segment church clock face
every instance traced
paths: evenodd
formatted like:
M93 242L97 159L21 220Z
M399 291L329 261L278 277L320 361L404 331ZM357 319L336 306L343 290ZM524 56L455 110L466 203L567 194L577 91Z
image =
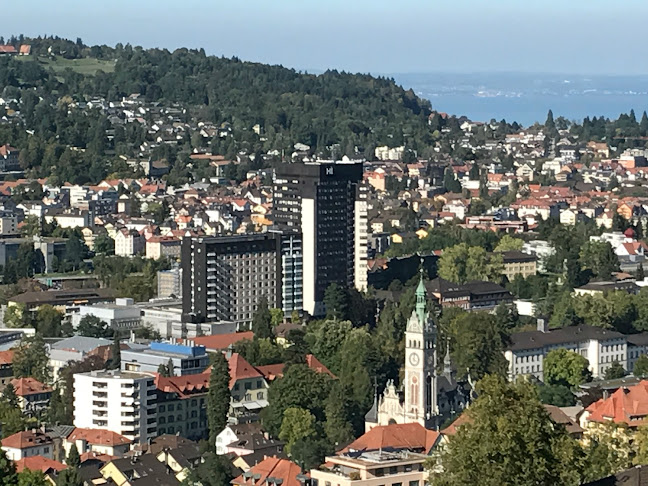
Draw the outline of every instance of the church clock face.
M409 361L412 366L417 366L419 363L419 357L417 354L413 353L409 355Z

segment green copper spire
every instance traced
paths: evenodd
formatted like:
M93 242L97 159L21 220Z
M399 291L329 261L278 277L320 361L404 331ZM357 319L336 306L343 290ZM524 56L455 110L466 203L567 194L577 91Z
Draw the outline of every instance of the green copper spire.
M420 280L416 290L416 312L419 322L420 326L425 326L426 306L426 294L427 294L423 278L423 269L421 268Z

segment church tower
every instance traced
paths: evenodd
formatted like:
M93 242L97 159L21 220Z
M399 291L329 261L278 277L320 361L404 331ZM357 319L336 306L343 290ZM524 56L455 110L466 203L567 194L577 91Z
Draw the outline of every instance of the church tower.
M436 327L427 309L426 298L427 294L423 280L422 274L416 293L416 307L408 321L405 335L406 345L405 355L404 414L406 422L417 422L428 428L434 428L438 425L436 421L438 413L438 390L435 370L436 364Z

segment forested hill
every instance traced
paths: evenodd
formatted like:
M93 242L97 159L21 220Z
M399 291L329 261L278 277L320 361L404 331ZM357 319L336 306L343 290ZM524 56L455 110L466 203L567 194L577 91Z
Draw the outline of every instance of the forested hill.
M429 142L429 130L426 122L431 109L429 102L419 98L410 90L404 90L391 79L333 71L318 75L301 73L292 69L206 55L204 50L179 49L173 52L162 49L145 49L118 44L115 48L104 46L87 46L80 41L74 42L56 38L19 39L13 38L8 42L32 44L32 56L0 59L0 87L37 88L42 95L71 96L75 99L97 95L114 101L138 92L147 100L201 107L198 113L203 120L220 123L228 122L241 129L249 129L257 123L264 128L269 138L282 135L294 142L301 142L320 148L335 143L362 147L383 144L395 146L407 143L412 149Z

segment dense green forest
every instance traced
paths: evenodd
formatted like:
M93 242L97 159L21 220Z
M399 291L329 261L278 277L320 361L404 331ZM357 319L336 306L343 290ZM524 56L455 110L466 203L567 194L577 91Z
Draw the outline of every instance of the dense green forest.
M204 50L179 49L173 52L163 49L147 49L118 44L115 48L84 45L80 39L75 42L54 38L22 39L33 46L30 59L6 58L0 59L0 87L35 88L38 95L71 96L76 99L91 96L100 96L112 101L133 94L140 94L149 102L177 103L201 108L197 113L201 119L218 123L229 122L235 129L250 130L256 123L264 127L267 139L283 136L294 142L300 142L321 148L337 143L351 143L362 147L377 143L397 146L409 141L413 144L428 142L427 118L431 111L430 104L386 78L332 71L319 75L301 73L292 69L206 55ZM91 75L70 68L59 70L47 60L57 56L67 59L88 58L111 62L105 64L106 68Z

